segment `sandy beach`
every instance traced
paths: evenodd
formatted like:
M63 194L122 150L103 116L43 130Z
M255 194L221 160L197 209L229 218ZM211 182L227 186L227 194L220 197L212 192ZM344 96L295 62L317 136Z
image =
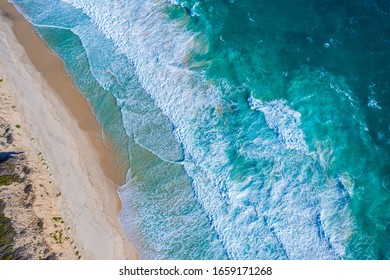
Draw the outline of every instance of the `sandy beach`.
M118 218L121 206L117 192L117 186L123 183L125 171L115 160L113 150L104 138L100 128L87 102L74 87L60 59L52 53L36 34L31 26L16 10L10 3L1 0L0 7L0 71L2 103L0 114L12 127L19 123L20 127L17 133L19 144L27 154L30 164L36 167L36 175L32 176L35 185L44 185L49 196L37 197L34 208L38 214L49 221L56 216L61 216L68 231L70 242L52 249L57 253L63 250L62 259L76 258L81 255L83 259L136 259L138 255L132 245L127 241ZM49 235L51 228L44 231Z

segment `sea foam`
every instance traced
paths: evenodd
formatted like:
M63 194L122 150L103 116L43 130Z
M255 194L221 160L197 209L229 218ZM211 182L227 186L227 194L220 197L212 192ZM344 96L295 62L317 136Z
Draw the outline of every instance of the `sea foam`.
M318 174L312 175L321 171L310 168L313 164L310 157L305 155L307 151L303 133L299 128L299 114L288 107L284 101L273 101L261 104L252 101L252 108L259 110L264 114L267 126L262 128L265 134L259 135L255 131L250 154L245 157L246 162L254 161L261 166L266 162L271 163L271 170L248 169L245 182L231 177L233 168L229 151L235 141L247 146L249 139L234 133L235 139L226 138L226 131L221 125L222 117L214 114L223 101L222 91L216 85L200 80L198 74L186 68L186 58L197 46L195 35L187 32L176 23L168 18L164 11L167 7L167 2L135 1L125 3L113 2L65 0L78 8L81 8L104 34L113 41L118 53L125 56L134 68L134 72L140 85L152 99L155 104L173 125L173 132L178 142L182 144L184 155L183 164L187 174L190 178L195 197L209 218L211 227L216 233L228 256L235 259L256 258L274 259L297 258L339 258L331 241L338 242L327 236L327 222L318 222L327 217L328 213L319 214L323 206L328 209L327 203L321 202L321 189L316 190ZM130 107L122 106L122 114L125 124L131 126L128 119ZM121 188L121 196L124 201L124 207L132 208L130 199L124 199L126 188ZM122 221L127 231L129 216L122 214ZM276 138L266 130L270 129L277 133ZM254 123L262 127L261 117ZM298 248L296 244L307 244Z

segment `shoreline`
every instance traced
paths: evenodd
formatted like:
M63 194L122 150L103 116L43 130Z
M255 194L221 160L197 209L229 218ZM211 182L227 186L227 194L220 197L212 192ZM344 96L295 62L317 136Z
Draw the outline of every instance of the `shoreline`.
M2 46L0 63L10 92L14 92L17 106L22 114L22 125L30 139L37 139L35 144L30 143L36 151L41 151L47 159L50 172L53 173L54 189L61 194L57 204L65 221L71 228L70 233L81 251L84 259L137 259L138 254L126 238L118 217L121 206L117 190L118 185L124 182L125 172L115 160L113 148L104 141L102 132L88 103L75 88L61 61L46 45L39 37L30 25L11 3L3 0L0 4L0 10L5 12L1 24L9 27L2 30L8 48Z

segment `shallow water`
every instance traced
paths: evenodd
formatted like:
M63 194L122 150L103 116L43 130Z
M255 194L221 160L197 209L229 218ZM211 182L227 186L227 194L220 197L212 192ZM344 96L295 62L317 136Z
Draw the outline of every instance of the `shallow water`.
M75 83L89 101L103 129L117 143L119 160L130 163L127 183L119 191L123 207L120 217L126 234L140 252L142 258L192 259L389 259L390 234L388 205L390 198L390 100L388 96L390 71L390 5L388 1L329 1L322 3L313 0L281 1L216 0L212 1L113 1L50 0L32 1L14 0L18 7L28 18L42 37L63 60Z

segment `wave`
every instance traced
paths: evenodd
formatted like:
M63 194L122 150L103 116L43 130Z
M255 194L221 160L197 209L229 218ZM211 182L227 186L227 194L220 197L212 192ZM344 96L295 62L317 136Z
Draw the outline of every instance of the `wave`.
M286 105L286 101L282 100L275 100L264 103L259 100L257 100L251 96L248 101L252 110L259 110L263 112L268 126L276 132L279 136L282 142L284 142L287 148L291 149L300 150L307 153L308 148L305 142L303 132L298 128L301 123L300 118L300 113L292 110Z
M262 180L258 174L246 173L253 180L242 187L242 182L230 179L232 167L229 152L233 139L244 144L250 140L245 138L240 141L239 135L234 139L227 138L222 123L222 116L218 116L218 109L223 102L222 91L197 73L185 69L185 61L190 51L198 47L194 35L184 31L163 13L167 3L160 3L145 1L141 3L134 2L125 7L117 3L110 3L104 6L101 2L86 4L81 1L68 1L88 14L105 35L112 39L118 50L126 56L132 64L141 86L152 98L155 103L173 124L176 137L182 144L185 153L184 168L192 180L192 185L198 202L206 212L229 257L234 259L255 258L337 258L334 247L321 245L327 240L316 232L324 232L322 223L317 222L323 215L319 215L321 191L313 194L315 183L313 179L304 174L296 167L297 161L301 161L300 168L310 169L312 162L307 156L299 154L289 154L288 149L307 151L303 134L299 129L299 116L282 102L270 102L265 106L260 108L265 114L268 125L264 130L271 128L277 132L283 141L279 142L277 137L265 131L264 138L255 132L257 145L249 151L269 150L274 152L262 153L245 158L245 161L273 162L270 174L264 171ZM295 248L297 243L308 244L307 250ZM278 171L288 170L288 174L276 176ZM277 117L287 113L287 117L280 121ZM303 233L295 233L297 228L305 229ZM279 154L291 159L282 159L274 154ZM297 183L295 176L303 176ZM244 168L247 163L243 162L240 167ZM294 220L294 224L289 224L289 220ZM321 248L318 252L312 248ZM255 124L262 125L258 120Z

